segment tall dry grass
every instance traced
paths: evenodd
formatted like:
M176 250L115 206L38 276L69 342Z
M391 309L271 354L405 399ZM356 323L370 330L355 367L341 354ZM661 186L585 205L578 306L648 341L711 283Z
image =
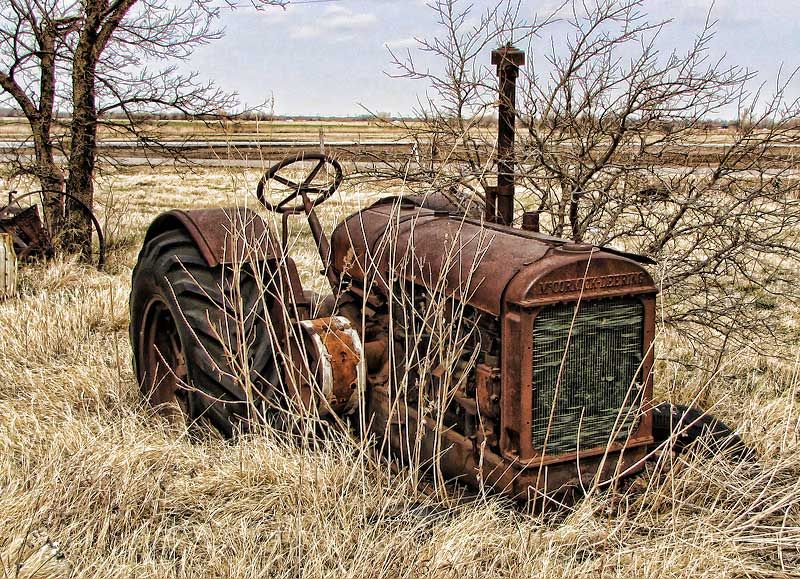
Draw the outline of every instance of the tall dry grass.
M127 304L130 274L146 224L159 211L173 207L209 206L240 200L250 189L253 176L203 170L179 177L166 172L137 169L107 177L102 188L110 223L114 223L110 269L102 274L65 259L23 269L19 299L0 304L0 577L597 577L688 577L795 576L800 565L800 456L798 440L800 362L797 344L787 344L782 358L724 358L712 374L668 361L698 358L676 334L661 334L656 392L675 401L698 400L727 422L739 426L742 436L761 455L758 464L739 464L722 456L665 456L649 465L649 472L619 488L597 493L564 510L535 515L491 495L465 501L432 497L414 483L413 473L396 473L372 459L368 449L336 435L311 443L295 443L269 430L229 443L201 431L186 432L159 418L141 404L131 368L127 329ZM323 287L308 236L298 236L293 248L307 284ZM339 215L373 196L351 185L339 202L332 200L322 215L328 229ZM778 312L797 324L799 313L781 305Z

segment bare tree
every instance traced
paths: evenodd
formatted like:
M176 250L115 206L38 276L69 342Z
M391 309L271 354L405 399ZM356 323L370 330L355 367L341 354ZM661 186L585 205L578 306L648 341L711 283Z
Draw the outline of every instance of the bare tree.
M800 264L798 181L789 163L790 146L797 143L800 102L786 97L792 73L777 81L769 95L764 84L750 92L755 74L711 57L714 23L709 16L689 47L664 52L662 32L671 23L648 21L644 0L599 0L567 3L542 20L529 23L520 17L520 3L505 0L476 18L470 5L458 0L438 0L431 5L442 27L440 36L419 40L421 53L393 54L400 76L423 80L430 86L428 98L420 103L421 125L408 125L418 142L419 161L399 166L387 158L376 164L376 174L404 177L411 187L446 186L457 181L479 192L491 185L495 162L493 133L480 127L497 97L496 81L488 67L488 49L510 42L527 49L529 60L518 82L522 96L516 110L521 135L517 144L518 219L522 210L539 212L543 232L582 241L614 245L653 257L662 265L654 271L668 298L665 321L676 325L696 343L751 347L780 330L780 318L774 312L779 300L797 301L800 294L789 273ZM708 132L708 119L732 113L743 121L728 135Z
M24 140L5 160L12 162L16 173L32 175L37 178L43 190L61 191L64 185L64 176L54 157L59 143L52 133L57 102L57 83L62 64L56 56L66 50L66 37L79 26L79 20L70 9L50 0L44 3L41 10L34 4L18 0L9 0L8 4L0 10L0 87L5 95L5 101L17 106L22 112L30 127L35 159L31 163L23 152L30 144ZM50 215L48 221L52 223L55 216L55 198L49 195L46 210Z
M432 181L442 190L465 188L480 200L489 184L493 148L492 133L496 120L496 78L492 70L485 66L488 51L502 43L502 39L513 36L521 43L535 35L553 21L552 15L529 23L520 21L521 2L502 1L478 15L470 4L458 1L438 0L429 4L443 33L433 38L418 38L418 51L390 52L399 76L421 81L428 87L425 98L420 100L414 116L423 122L398 121L415 141L413 156L399 159L376 154L371 172L372 176L393 178L399 175L413 188L418 183L424 190Z
M8 0L0 10L0 104L12 103L21 109L31 129L30 141L21 142L7 157L16 173L36 176L43 190L53 192L45 197L51 224L58 223L59 193L63 190L92 208L98 129L101 125L113 133L124 133L137 139L143 146L163 148L156 138L142 129L143 113L177 111L194 118L208 119L226 116L238 103L235 95L223 92L210 83L200 82L196 74L181 74L175 62L189 57L196 47L221 37L222 30L216 26L222 9L212 0L49 0ZM69 228L79 233L74 241L90 251L90 225L81 213L75 213ZM286 0L254 0L251 4L256 8L287 5ZM59 154L67 159L66 168L56 160ZM236 7L236 2L227 2L226 7ZM28 153L32 141L33 159ZM113 114L120 118L108 119Z

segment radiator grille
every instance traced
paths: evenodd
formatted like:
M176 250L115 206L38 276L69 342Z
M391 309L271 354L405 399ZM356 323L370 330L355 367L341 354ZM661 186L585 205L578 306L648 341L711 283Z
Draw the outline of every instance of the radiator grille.
M532 431L534 448L542 449L547 436L546 453L552 455L606 446L615 428L619 429L616 440L624 441L635 423L641 395L639 368L642 360L644 319L644 308L640 301L631 297L582 302L573 326L575 304L562 304L544 307L535 318L533 336L533 422ZM572 331L566 358L564 354L571 327ZM562 359L564 364L558 389L557 385ZM547 431L551 413L553 417L549 437Z

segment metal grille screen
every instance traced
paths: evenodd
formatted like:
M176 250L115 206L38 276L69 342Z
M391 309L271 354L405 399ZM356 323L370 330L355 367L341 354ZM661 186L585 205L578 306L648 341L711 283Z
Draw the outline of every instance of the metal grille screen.
M551 455L606 446L619 416L617 440L625 440L635 421L640 399L640 387L631 388L642 360L644 309L640 301L631 297L582 302L573 326L574 304L560 304L543 308L535 318L533 336L533 446L541 450L547 437L546 453ZM563 358L564 366L558 388L557 383ZM551 413L553 417L549 437L547 431ZM569 348L564 358L571 329Z

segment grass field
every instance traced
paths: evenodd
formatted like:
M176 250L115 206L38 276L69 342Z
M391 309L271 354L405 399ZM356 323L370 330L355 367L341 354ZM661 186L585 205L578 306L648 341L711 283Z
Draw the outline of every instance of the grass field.
M730 354L713 375L665 360L703 357L669 331L658 334L657 396L685 403L696 399L738 430L760 456L758 463L737 464L724 456L666 456L624 490L595 492L569 509L537 516L490 495L463 504L446 497L431 497L413 483L409 472L393 473L359 444L343 439L293 445L271 431L232 442L185 433L156 417L140 402L130 360L127 305L131 272L147 223L163 209L243 203L254 187L257 174L205 169L178 175L166 169L135 168L102 175L98 188L101 216L111 240L109 268L101 273L66 259L21 269L20 298L0 304L0 577L682 577L792 577L800 566L800 350L790 343L773 358ZM385 193L350 182L322 211L327 231L340 215ZM306 284L321 284L308 235L304 235L295 252ZM798 312L782 304L775 312L800 324Z
M376 140L396 140L408 137L407 131L398 123L385 122L379 119L373 120L279 120L257 121L230 121L205 124L197 121L168 120L146 123L142 126L143 130L162 139L181 139L186 138L224 141L229 139L244 140L248 139L282 141L317 141L322 130L326 140L332 141L349 140L363 141ZM0 118L0 139L26 138L30 134L29 125L19 118ZM120 138L112 129L113 121L109 127L100 127L99 138Z
M154 137L166 140L188 139L217 141L246 140L317 142L322 131L325 141L392 141L408 139L410 130L426 128L423 122L410 120L402 121L375 117L371 119L327 119L311 120L295 119L222 121L206 123L189 120L164 120L147 122L141 125L142 130ZM710 126L706 129L693 130L689 138L691 142L712 145L723 145L731 142L736 134L736 129ZM26 139L30 134L29 125L21 118L0 117L0 140ZM470 129L472 135L490 141L496 138L496 122L489 118ZM100 126L98 135L100 139L125 138L112 130L113 120L106 126ZM653 133L653 139L657 138L659 134Z

